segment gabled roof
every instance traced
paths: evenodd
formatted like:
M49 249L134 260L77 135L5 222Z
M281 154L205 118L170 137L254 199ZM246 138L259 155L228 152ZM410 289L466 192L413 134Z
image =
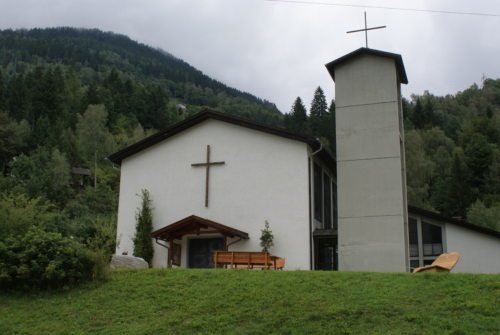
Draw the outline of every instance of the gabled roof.
M123 149L108 156L108 159L114 163L120 165L122 160L166 139L206 120L211 119L217 120L274 135L306 143L314 150L318 150L322 145L319 140L313 137L294 133L289 131L261 124L256 122L208 109L205 110L190 117L176 124L171 127L161 131ZM336 168L335 159L324 149L317 154L334 172Z
M414 214L424 216L433 219L437 221L450 223L459 226L472 230L493 236L500 238L500 231L495 230L485 227L470 223L462 220L451 218L446 217L440 214L423 209L416 207L412 206L408 206L408 210L409 214Z
M374 55L394 59L396 66L397 71L400 82L404 84L408 84L408 81L405 69L401 55L393 53L362 47L331 62L325 65L331 76L335 82L335 68L339 65L343 63L360 55L365 54Z
M198 234L203 231L200 229L210 229L209 232L214 233L219 233L226 236L233 237L239 237L243 239L249 239L248 233L239 230L201 217L194 215L192 215L173 223L151 233L152 238L164 240L174 239L178 239L187 234Z

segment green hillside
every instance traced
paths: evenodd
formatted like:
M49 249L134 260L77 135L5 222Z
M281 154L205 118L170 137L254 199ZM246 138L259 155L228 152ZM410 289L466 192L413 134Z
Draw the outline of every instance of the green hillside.
M110 281L102 285L89 285L66 292L27 294L0 294L0 334L248 334L494 334L500 332L500 277L496 275L440 274L399 274L287 271L217 270L143 270L115 272Z

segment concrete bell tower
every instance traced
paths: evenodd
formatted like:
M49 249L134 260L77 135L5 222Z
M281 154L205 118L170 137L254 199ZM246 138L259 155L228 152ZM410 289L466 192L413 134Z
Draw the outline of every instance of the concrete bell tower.
M380 271L399 272L408 271L408 234L403 122L400 84L408 82L401 55L366 48L361 48L325 65L335 83L337 160L338 206L338 248L339 270L354 271Z

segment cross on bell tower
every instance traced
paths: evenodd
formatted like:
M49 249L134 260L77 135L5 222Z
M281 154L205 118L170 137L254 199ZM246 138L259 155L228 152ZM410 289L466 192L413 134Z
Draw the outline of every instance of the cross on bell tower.
M386 26L380 26L368 28L367 25L366 10L364 13L364 18L365 28L356 30L348 31L345 33L352 33L365 31L365 40L366 48L368 48L368 33L367 35L368 30L372 30L386 28Z

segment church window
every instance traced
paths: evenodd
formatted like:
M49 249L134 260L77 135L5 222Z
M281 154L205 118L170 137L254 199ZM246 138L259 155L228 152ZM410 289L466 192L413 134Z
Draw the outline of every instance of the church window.
M331 190L331 178L325 173L324 172L323 179L323 206L325 210L324 211L324 228L329 229L333 228L332 227L332 212L331 208L332 206L331 201L332 203Z
M314 217L316 221L322 222L323 213L322 196L322 170L320 166L315 163L314 166Z
M314 200L313 198L314 219L320 224L322 229L329 229L336 228L337 216L336 185L334 179L329 173L318 164L314 162L313 173L314 171L313 180L313 192Z
M429 265L441 254L446 251L444 249L443 226L429 222L424 218L418 216L409 218L409 245L410 267L414 268L420 266Z

